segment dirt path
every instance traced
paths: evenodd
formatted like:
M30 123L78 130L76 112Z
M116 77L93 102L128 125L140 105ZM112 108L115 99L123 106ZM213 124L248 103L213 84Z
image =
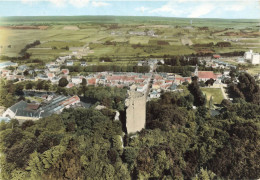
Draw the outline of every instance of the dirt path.
M221 88L221 89L224 99L228 99L227 94L226 94L224 89L222 85Z

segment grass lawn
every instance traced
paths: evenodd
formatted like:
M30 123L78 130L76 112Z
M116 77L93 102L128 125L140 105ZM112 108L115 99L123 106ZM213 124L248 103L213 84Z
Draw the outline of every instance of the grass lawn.
M204 95L205 93L207 98L207 102L210 102L209 101L211 96L213 97L213 103L216 104L220 104L224 98L223 99L223 95L220 88L201 88L201 89ZM207 103L207 104L208 107L208 103Z

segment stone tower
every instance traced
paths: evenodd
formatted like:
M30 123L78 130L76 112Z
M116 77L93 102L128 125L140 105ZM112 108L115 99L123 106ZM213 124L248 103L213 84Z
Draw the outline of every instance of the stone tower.
M126 111L126 123L127 133L135 133L145 128L146 112L146 95L140 92L138 92L134 90L129 90L128 93L129 96L128 97L126 100L125 104L127 108Z

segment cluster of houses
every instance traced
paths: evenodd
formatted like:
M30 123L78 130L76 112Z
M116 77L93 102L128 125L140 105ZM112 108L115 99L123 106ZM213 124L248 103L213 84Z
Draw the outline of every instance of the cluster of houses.
M204 66L208 67L212 67L214 69L218 68L223 69L237 68L236 67L236 66L220 60L221 59L212 59L205 61L206 65ZM202 61L201 63L203 63Z
M144 36L153 36L153 37L158 35L155 35L155 32L152 30L148 30L150 31L130 31L127 33L131 35Z
M0 63L0 76L8 80L14 80L18 79L20 81L28 80L32 81L45 80L50 80L52 83L57 84L60 78L64 77L68 77L69 79L69 70L67 69L61 69L61 66L64 65L69 66L73 66L74 64L74 60L70 59L73 57L69 56L64 56L56 59L56 60L57 61L46 64L45 68L43 69L33 69L25 65L20 65L19 67L17 63L8 62ZM81 67L82 66L87 66L87 63L83 61L84 62L80 62ZM11 70L6 67L10 67L11 66L15 67L15 70Z

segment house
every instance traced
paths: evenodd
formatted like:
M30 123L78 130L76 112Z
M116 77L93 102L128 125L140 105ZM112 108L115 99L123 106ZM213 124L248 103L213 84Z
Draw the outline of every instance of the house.
M16 67L19 65L16 63L14 63L10 61L6 61L8 62L4 62L0 63L0 69L3 69L7 67Z
M218 54L214 54L212 57L215 59L219 59L221 56Z
M80 64L80 65L85 67L86 65L87 67L87 63L84 61L83 60Z
M160 87L162 83L160 82L156 82L152 84L152 89L157 89L155 90L160 89Z
M83 83L82 82L83 77L72 77L71 79L72 83L77 84Z
M65 75L68 75L69 73L69 69L62 69L61 72L62 73Z
M50 80L54 78L55 76L55 74L53 73L47 73L48 79L50 79Z
M159 62L162 64L165 64L164 60L162 58Z
M17 71L19 72L23 72L29 69L29 67L25 65L20 65L19 67L18 65Z
M88 79L87 80L87 85L96 85L96 78L90 78Z
M160 98L160 93L154 90L155 91L152 91L149 95L150 98Z
M238 59L237 57L237 62L240 63L245 63L245 59L243 57L239 57Z
M54 73L60 72L60 67L56 65L52 65L50 66L49 66L48 70L51 72L56 72Z
M197 76L199 81L204 81L204 82L212 78L212 79L217 80L218 76L212 71L198 71L198 67L196 64L195 73L194 71L194 76Z
M58 84L58 83L60 79L60 77L54 76L50 81L54 84Z
M140 84L139 86L138 84L136 91L141 92L145 92L145 91L147 88L147 84Z
M138 61L137 67L138 66L143 66L144 62L145 61Z
M70 54L69 56L65 56L57 58L56 61L56 62L60 63L60 64L65 62L66 60L71 59L71 58Z
M216 80L217 79L217 75L215 75L213 71L198 71L198 76L197 76L199 80L200 81L204 81L204 82L212 78L212 79Z
M67 61L66 64L68 66L73 66L74 62L72 61Z
M1 77L7 77L11 75L12 71L10 70L2 69L1 72Z
M173 83L169 88L170 91L175 91L177 88L178 87L176 83Z
M49 77L46 75L42 74L38 74L36 78L40 80L49 80Z
M71 82L67 84L66 88L70 88L74 87L74 83Z

